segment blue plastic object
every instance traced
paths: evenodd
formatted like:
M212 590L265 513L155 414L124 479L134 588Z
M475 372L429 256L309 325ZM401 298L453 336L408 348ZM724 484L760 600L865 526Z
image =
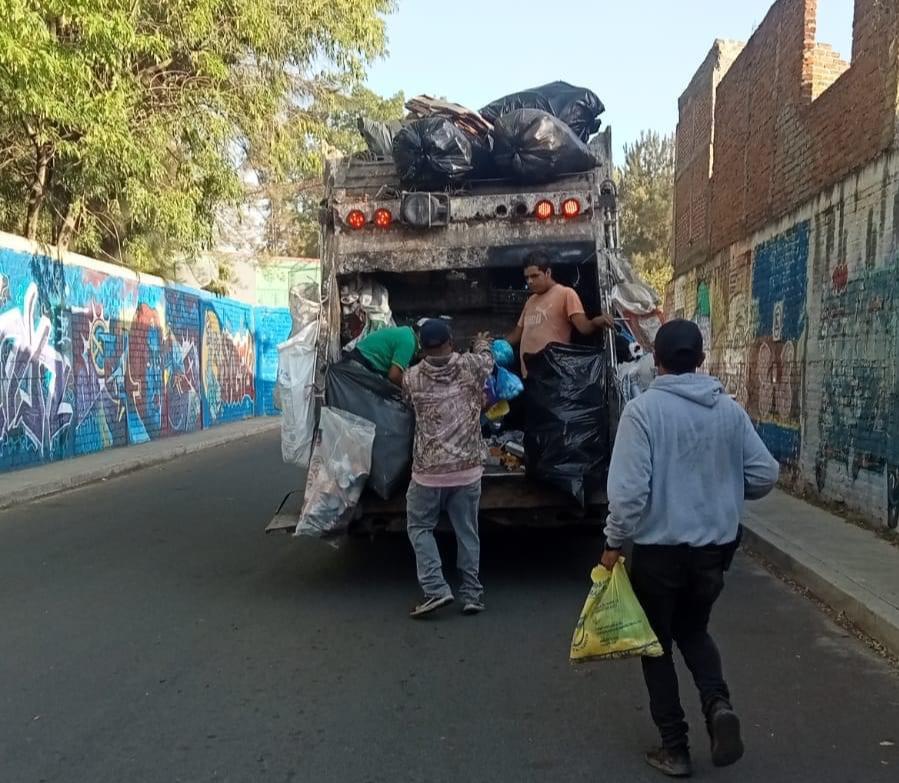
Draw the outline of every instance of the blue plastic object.
M496 374L495 388L497 396L500 400L511 400L519 396L524 390L523 382L517 375L502 367L497 367Z
M510 369L514 366L515 359L514 350L509 342L503 339L499 339L494 341L492 345L492 351L495 363L501 368Z

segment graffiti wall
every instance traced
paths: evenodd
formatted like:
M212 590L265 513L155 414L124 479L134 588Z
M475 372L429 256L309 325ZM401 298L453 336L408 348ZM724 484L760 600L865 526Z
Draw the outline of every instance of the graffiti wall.
M19 238L0 234L0 470L12 469L123 446L134 445L254 416L278 414L273 396L277 365L277 344L289 336L289 312L276 308L259 308L265 362L257 354L256 307L170 284L154 278L139 277L126 270L75 256L60 263ZM261 370L266 378L260 387L258 374Z
M794 214L765 228L674 281L668 312L695 320L705 334L709 368L748 410L766 444L783 465L785 482L797 489L810 491L894 528L899 524L899 154L892 153L823 193Z

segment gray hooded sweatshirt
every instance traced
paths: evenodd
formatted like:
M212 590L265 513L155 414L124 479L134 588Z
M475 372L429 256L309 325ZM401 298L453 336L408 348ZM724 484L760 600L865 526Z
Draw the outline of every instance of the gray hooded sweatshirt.
M608 482L609 514L605 530L609 547L619 547L624 543L700 546L731 543L736 539L745 499L758 499L769 493L778 479L779 465L766 448L744 409L728 396L718 379L705 374L665 375L657 378L646 392L627 404L616 435Z

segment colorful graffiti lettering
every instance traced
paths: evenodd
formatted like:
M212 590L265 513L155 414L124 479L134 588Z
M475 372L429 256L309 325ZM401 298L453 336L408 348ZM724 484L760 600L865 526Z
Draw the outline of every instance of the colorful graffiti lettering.
M169 363L167 371L166 394L168 405L168 425L172 432L189 432L198 428L201 414L200 383L200 361L195 343L188 337L180 338L172 335L169 339Z
M80 348L75 357L75 377L77 420L76 452L87 453L125 443L127 438L125 379L122 344L102 310L102 306L94 303L88 313L72 314L76 343Z
M255 407L255 372L256 362L253 335L248 329L235 333L222 328L220 317L211 306L205 309L202 345L203 389L209 423L222 419L242 418L247 415L252 415Z
M0 471L121 446L144 443L172 434L192 432L207 426L278 412L274 400L278 343L288 337L291 321L286 308L259 308L174 285L140 281L129 272L97 263L64 263L31 249L20 249L21 241L0 237ZM263 311L259 340L256 336L256 311ZM265 370L266 382L260 382L259 369Z
M164 402L163 351L165 347L162 320L155 310L142 303L137 308L127 338L127 364L126 389L128 396L129 440L132 444L150 441L150 433L161 433L165 406Z
M6 446L14 435L21 434L41 459L47 459L63 448L63 438L73 419L70 383L71 368L65 355L56 349L51 342L52 326L47 316L38 316L38 288L33 282L27 287L22 309L13 309L0 314L0 444Z

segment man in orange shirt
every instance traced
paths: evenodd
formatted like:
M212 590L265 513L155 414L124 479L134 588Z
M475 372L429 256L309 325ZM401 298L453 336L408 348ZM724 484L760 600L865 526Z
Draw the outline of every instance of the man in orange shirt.
M520 347L522 374L526 378L525 356L538 353L551 343L570 343L572 326L585 337L601 330L614 328L614 321L610 315L604 314L588 319L578 294L571 288L559 284L552 277L551 260L545 252L535 250L525 258L524 273L529 289L532 293L524 307L516 327L506 338L512 345Z

